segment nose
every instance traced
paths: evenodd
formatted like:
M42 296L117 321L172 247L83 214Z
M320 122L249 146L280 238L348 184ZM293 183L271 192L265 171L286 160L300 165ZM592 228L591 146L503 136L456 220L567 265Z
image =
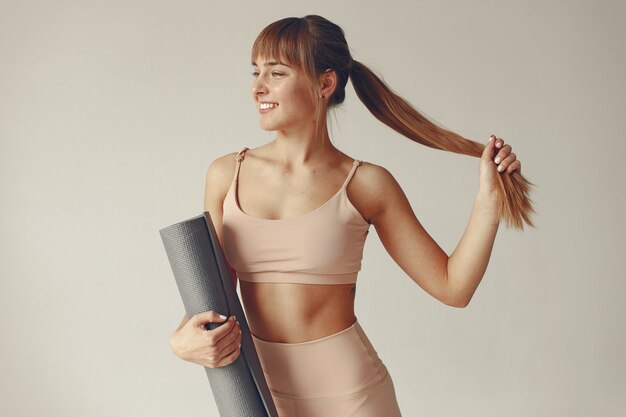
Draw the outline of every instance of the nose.
M259 76L253 81L252 88L253 97L255 98L259 96L259 95L266 94L267 92L267 87L262 77Z

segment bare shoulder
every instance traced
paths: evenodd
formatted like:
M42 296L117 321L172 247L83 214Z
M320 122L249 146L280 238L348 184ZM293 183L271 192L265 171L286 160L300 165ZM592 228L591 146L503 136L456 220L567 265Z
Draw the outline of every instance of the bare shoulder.
M363 217L371 223L375 223L376 217L385 210L388 204L392 204L400 199L407 199L402 189L390 171L384 167L373 163L363 161L359 166L355 175L350 184L349 196L356 208L362 213Z
M205 211L209 207L217 204L221 205L227 193L233 178L236 164L236 158L237 152L230 152L230 153L220 156L211 162L208 167L206 172L205 195Z
M207 178L213 181L217 185L226 182L230 183L235 168L237 152L231 152L218 157L210 163L207 169Z
M382 166L370 162L362 161L357 170L359 174L358 176L354 175L357 182L362 182L367 185L367 187L376 191L381 191L390 185L397 184L397 182L389 170Z

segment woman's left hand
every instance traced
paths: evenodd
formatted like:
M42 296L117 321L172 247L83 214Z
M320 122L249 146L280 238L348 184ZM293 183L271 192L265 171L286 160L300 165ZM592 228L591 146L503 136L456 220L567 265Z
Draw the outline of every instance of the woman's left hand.
M516 154L512 152L512 147L504 142L503 138L497 138L493 134L488 142L485 146L483 153L480 159L480 190L486 192L495 192L498 187L498 180L497 176L506 172L510 174L516 169L521 174L521 162L516 159Z

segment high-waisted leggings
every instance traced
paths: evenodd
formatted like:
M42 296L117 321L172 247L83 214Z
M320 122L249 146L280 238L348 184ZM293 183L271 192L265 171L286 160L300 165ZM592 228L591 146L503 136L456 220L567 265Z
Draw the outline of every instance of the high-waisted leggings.
M269 387L280 417L397 417L401 416L396 397L392 379L357 320L353 325L335 334L311 341L300 343L280 343L264 341L253 335L253 339Z

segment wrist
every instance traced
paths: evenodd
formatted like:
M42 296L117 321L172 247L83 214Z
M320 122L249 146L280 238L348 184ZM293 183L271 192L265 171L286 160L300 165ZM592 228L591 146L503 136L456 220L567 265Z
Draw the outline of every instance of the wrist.
M487 219L495 224L499 224L500 218L500 205L501 205L498 194L494 192L479 192L476 197L474 204L474 210L476 210L476 213L480 213L483 219Z
M182 359L184 359L181 350L179 341L177 335L178 337L177 331L170 336L169 341L170 347L173 353L178 357Z
M500 203L499 200L499 196L496 190L487 190L479 189L478 193L477 193L475 201L480 204L484 206L489 207L498 208Z

